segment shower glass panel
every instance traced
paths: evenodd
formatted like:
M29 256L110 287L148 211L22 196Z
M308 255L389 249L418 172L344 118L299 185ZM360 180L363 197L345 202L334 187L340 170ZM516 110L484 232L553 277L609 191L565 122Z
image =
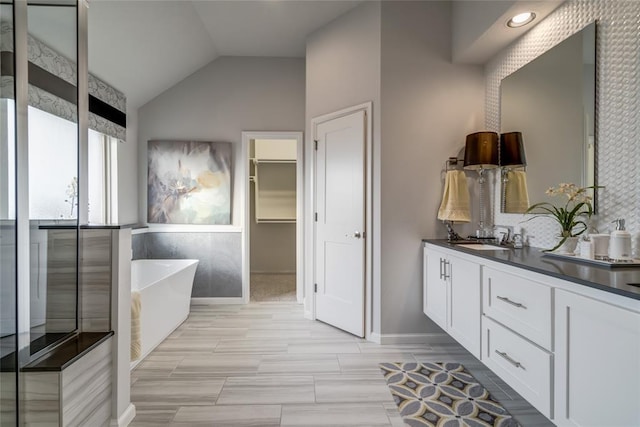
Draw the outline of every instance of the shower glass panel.
M14 65L13 44L13 2L3 2L0 6L0 169L0 359L0 426L17 425L17 321L16 310L17 298L16 265L15 150L16 146L14 126L15 118L15 83L13 75Z
M30 253L30 352L32 357L77 329L78 178L77 43L77 14L75 2L58 2L54 5L41 2L28 4L29 97L28 118L28 142Z

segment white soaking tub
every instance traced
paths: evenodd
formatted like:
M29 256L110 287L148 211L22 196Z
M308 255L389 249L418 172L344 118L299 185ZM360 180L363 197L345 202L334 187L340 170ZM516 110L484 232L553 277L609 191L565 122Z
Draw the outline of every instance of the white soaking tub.
M140 293L141 308L140 313L140 333L142 348L141 357L132 363L132 367L141 361L188 317L190 310L191 293L198 260L184 259L167 260L161 259L132 260L132 292L136 291Z

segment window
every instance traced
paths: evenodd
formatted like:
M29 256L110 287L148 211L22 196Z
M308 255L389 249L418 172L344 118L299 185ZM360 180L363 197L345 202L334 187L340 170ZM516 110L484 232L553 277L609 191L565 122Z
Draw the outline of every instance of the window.
M77 127L74 123L33 107L28 107L29 162L29 216L31 220L76 219L78 214L78 182ZM96 224L115 223L117 219L117 139L89 129L88 154L88 173L89 223ZM13 133L13 123L9 123L9 131ZM10 205L9 212L14 208ZM8 197L9 202L14 198Z
M88 201L89 205L88 220L90 224L110 224L117 223L117 139L89 129L88 154L88 190L89 194Z

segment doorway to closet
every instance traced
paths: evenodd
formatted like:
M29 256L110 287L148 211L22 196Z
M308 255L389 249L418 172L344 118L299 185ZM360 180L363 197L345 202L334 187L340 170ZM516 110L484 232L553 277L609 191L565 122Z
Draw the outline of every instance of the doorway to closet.
M302 249L303 205L302 132L243 132L243 141L247 158L248 181L245 227L245 274L243 294L246 302L268 302L279 301L302 302L303 293L302 272Z

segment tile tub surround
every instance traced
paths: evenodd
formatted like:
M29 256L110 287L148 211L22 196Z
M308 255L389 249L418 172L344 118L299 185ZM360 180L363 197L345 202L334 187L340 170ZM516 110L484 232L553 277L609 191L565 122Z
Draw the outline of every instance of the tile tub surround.
M358 338L322 323L304 319L302 305L286 302L265 302L246 305L193 305L189 319L132 372L132 400L136 407L137 415L130 427L157 426L301 426L305 425L350 426L403 426L402 421L377 364L384 361L429 362L454 360L464 365L505 407L518 421L527 426L549 426L549 422L501 380L456 343L442 344L378 345Z
M132 243L133 259L198 259L199 263L193 286L192 297L242 297L242 257L241 244L242 234L231 232L155 232L148 230L145 233L132 234Z

